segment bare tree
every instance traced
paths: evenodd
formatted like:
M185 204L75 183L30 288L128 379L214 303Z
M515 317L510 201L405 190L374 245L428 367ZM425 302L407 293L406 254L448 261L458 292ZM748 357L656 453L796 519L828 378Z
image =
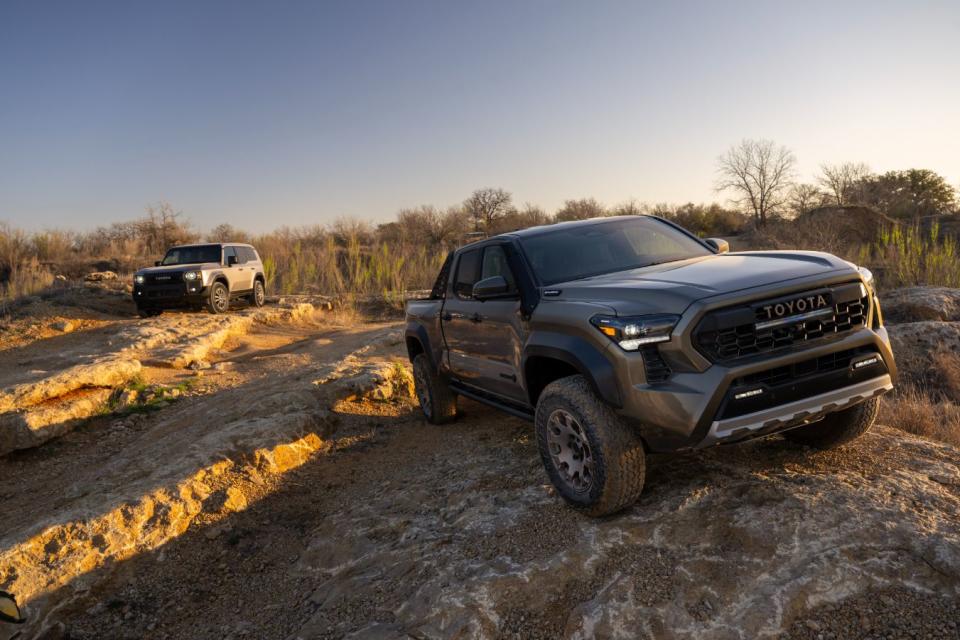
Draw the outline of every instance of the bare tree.
M718 158L717 165L718 178L715 187L717 191L728 191L735 194L734 200L752 212L756 226L763 226L770 216L784 205L793 174L796 161L791 151L768 140L755 140L745 139L739 144L732 147L723 155Z
M865 163L845 162L837 165L821 164L821 173L818 177L818 182L831 196L839 207L853 202L861 202L863 198L862 190L857 188L872 174L869 168Z
M511 193L499 188L482 188L474 191L472 195L464 202L463 209L472 217L474 224L474 231L487 230L492 229L495 220L507 214L511 209Z
M589 219L606 215L606 209L593 198L583 198L578 200L566 200L561 208L555 213L555 218L557 222Z
M249 235L245 232L236 228L232 225L228 223L223 223L213 228L206 236L207 242L237 242L248 243L250 239Z
M820 205L823 200L825 194L815 185L807 183L800 183L792 186L789 191L788 196L788 206L794 216L800 216Z

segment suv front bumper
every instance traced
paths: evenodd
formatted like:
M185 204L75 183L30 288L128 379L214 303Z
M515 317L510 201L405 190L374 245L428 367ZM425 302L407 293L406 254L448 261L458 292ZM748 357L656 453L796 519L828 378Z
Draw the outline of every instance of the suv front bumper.
M135 284L132 297L137 307L150 309L184 307L203 305L209 295L209 288L198 282L181 282L161 285L143 284Z

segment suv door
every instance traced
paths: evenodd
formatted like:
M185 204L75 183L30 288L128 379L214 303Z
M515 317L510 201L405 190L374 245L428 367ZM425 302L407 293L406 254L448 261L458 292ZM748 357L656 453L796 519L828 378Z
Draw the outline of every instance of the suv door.
M492 244L463 252L458 260L453 280L452 295L448 296L443 309L443 331L448 349L448 362L453 375L464 382L512 400L525 402L528 398L520 382L519 371L523 340L520 297L515 278L508 264L504 245ZM502 297L480 301L473 298L473 285L480 280L498 275L503 276L509 285L509 292Z
M240 259L234 246L225 246L223 252L223 258L224 274L227 278L231 293L244 290L242 279L242 274L239 262Z
M256 274L257 268L255 261L255 254L251 248L244 246L236 246L236 250L239 260L238 264L239 282L241 286L241 290L248 291L253 289L253 281Z

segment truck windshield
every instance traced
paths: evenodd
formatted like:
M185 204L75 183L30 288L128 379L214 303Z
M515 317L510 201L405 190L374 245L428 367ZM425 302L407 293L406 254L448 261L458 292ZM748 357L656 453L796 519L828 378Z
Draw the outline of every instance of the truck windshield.
M691 258L712 255L711 251L705 246L689 236L667 224L652 217L637 217L627 219L600 221L595 224L562 227L533 236L521 238L520 242L533 268L542 284L547 285Z
M221 261L221 247L218 245L201 245L199 246L176 247L169 250L168 251L162 261L163 266L209 263L215 263L219 264Z

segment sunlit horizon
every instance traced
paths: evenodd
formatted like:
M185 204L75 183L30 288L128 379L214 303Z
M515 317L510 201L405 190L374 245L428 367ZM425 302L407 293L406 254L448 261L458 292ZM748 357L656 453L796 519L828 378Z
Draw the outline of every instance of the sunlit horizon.
M402 207L460 204L476 187L500 187L512 193L515 204L531 203L553 212L567 199L594 198L604 204L727 201L714 190L716 157L744 138L767 138L794 151L799 181L813 182L820 163L864 162L875 172L916 168L931 169L960 187L960 84L960 4L812 3L787 7L769 3L640 5L616 3L350 3L244 3L155 5L5 4L0 8L0 72L5 93L0 108L0 221L29 230L58 227L85 230L141 216L146 205L168 200L200 230L225 222L255 232L354 217L373 222L389 221Z

